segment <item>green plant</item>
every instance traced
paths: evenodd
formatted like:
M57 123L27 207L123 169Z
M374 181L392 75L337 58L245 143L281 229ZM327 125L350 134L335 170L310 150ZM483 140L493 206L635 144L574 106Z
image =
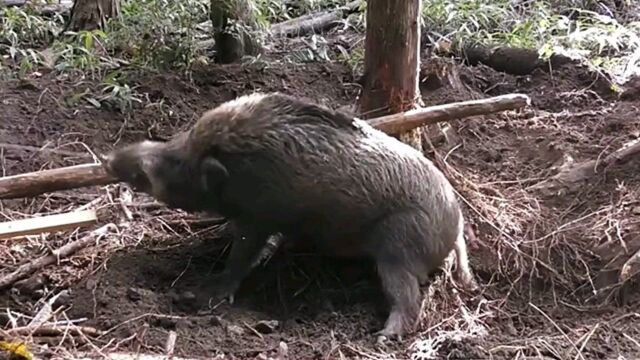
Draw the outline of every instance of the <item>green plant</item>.
M342 46L338 45L338 51L340 52L338 56L338 61L348 66L352 74L358 74L362 73L364 64L364 48L360 47L353 49L349 51Z
M104 42L107 36L102 30L94 30L92 31L67 32L64 38L55 42L53 48L55 53L56 63L55 68L60 71L64 71L69 69L78 70L92 70L102 65L101 56L105 56L107 51L104 46Z
M44 18L36 14L28 8L9 7L0 10L0 42L6 50L7 47L21 48L26 47L38 47L47 44L52 40L54 35L62 28L64 21L60 15L56 15L51 18Z
M489 45L505 45L538 49L543 59L558 52L580 60L592 67L606 71L617 77L623 77L629 67L635 67L639 61L632 56L639 49L638 30L638 23L622 24L613 18L591 11L572 7L576 1L561 1L562 6L550 1L537 1L517 6L510 0L423 0L423 19L426 35L434 41L446 38L457 44L479 43ZM598 5L587 1L578 1L583 6L595 7Z
M42 57L35 48L41 47L47 44L52 40L54 35L61 27L63 23L61 16L55 16L50 19L45 19L36 15L28 8L24 9L13 7L11 8L0 9L0 55L3 55L15 65L17 65L19 74L21 76L33 70L42 63Z
M189 0L176 2L167 0L133 0L123 5L122 11L123 15L121 21L110 21L108 25L106 45L112 55L126 58L139 65L161 68L188 68L199 54L197 44L200 40L209 38L210 34L199 25L208 19L208 1L200 0Z

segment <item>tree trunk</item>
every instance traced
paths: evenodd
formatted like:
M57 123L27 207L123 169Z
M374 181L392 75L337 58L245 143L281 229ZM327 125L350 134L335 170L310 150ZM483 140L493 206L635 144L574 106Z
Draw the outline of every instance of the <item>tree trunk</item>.
M364 78L363 94L360 103L360 112L364 118L371 118L410 110L417 107L420 96L418 84L419 66L420 26L421 0L367 0ZM416 129L398 136L401 140L421 150L421 129Z
M85 30L89 31L97 29L104 29L106 25L107 20L113 18L118 18L121 12L120 5L120 0L76 0L71 10L71 14L65 30L78 31Z
M262 51L260 43L251 32L257 29L258 24L254 7L250 0L210 0L210 18L212 22L213 31L213 35L215 42L215 61L218 63L226 64L240 61L244 55L256 55Z

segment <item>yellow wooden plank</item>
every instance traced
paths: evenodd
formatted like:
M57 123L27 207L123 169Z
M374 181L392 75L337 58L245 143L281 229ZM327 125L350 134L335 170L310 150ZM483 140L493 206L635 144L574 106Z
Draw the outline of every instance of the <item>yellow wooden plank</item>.
M0 223L0 239L6 239L19 236L34 235L46 232L53 232L82 226L98 222L95 210L85 210L83 211L74 211L65 213L18 220Z

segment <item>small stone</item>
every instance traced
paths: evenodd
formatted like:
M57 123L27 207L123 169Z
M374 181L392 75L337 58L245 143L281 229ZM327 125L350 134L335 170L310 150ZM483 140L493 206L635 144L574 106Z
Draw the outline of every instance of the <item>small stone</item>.
M93 290L97 289L98 283L99 282L95 279L90 279L86 281L85 286L86 290L92 291Z
M43 289L46 283L45 278L41 275L36 275L29 278L15 283L14 287L22 294L28 296L33 296L31 297L39 296L39 292Z
M167 294L167 295L175 305L180 303L180 295L173 290L170 290Z
M259 322L254 326L255 330L263 334L272 334L279 325L279 322L276 320L264 320Z
M177 324L176 320L175 320L171 318L164 318L160 317L153 320L152 321L152 325L156 327L160 327L169 330L176 330Z
M142 295L140 290L135 288L128 288L126 294L128 299L132 301L136 302L142 299Z
M257 360L268 360L268 358L266 354L262 353L258 354L255 358Z
M197 297L193 292L189 291L185 291L181 293L177 293L172 291L167 294L171 300L176 306L177 308L185 310L195 310L197 307Z
M222 318L219 316L214 316L216 315L209 317L209 324L213 325L214 326L221 326L222 324Z
M279 344L278 349L278 354L277 359L280 360L284 360L288 358L288 345L284 342L282 340Z
M237 335L242 335L245 333L245 329L243 327L236 325L228 325L227 327L227 331L232 334Z
M182 293L181 296L182 301L188 302L192 302L196 300L196 296L193 292L189 291L186 291Z
M53 303L52 305L55 307L60 307L69 306L72 302L71 294L69 290L63 290L59 295Z
M640 206L636 206L638 207L634 207L632 211L634 213L632 214L639 215L640 215Z

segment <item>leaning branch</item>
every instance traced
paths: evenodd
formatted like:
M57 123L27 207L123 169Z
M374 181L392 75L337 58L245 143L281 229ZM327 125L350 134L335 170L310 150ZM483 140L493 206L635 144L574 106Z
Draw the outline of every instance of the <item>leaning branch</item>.
M491 98L439 105L381 117L369 120L368 123L374 127L388 134L394 135L404 133L419 127L440 122L467 117L480 115L525 107L530 104L530 99L527 95L519 94L509 94Z
M347 15L353 12L362 4L362 0L357 0L346 4L334 10L305 15L300 17L272 25L270 29L271 33L275 35L286 36L302 36L308 34L308 33L319 32L327 30L336 24Z
M520 94L510 94L484 99L434 106L367 120L369 124L386 133L394 135L409 131L415 128L429 124L461 118L480 115L521 108L527 106L530 102L529 96ZM36 172L2 178L0 178L0 199L11 199L36 196L45 193L96 185L104 185L118 182L108 175L101 164L85 164L80 165Z
M617 150L611 154L600 160L591 160L577 164L562 170L559 173L548 179L529 187L530 190L535 190L550 196L552 195L576 191L583 185L584 181L597 174L599 170L617 164L621 164L629 160L640 153L640 141L636 139L636 142L630 145Z

